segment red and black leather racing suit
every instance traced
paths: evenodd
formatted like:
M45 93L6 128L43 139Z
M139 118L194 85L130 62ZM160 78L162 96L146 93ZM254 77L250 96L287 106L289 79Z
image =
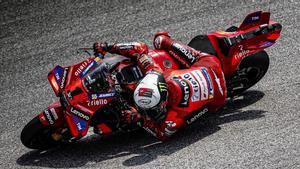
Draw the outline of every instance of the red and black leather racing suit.
M165 50L178 61L183 69L173 71L168 74L164 74L169 93L168 100L168 107L165 119L159 122L145 116L143 118L143 128L156 137L163 140L172 135L182 127L190 124L206 112L214 112L224 105L226 94L226 86L224 77L219 59L217 57L196 50L173 39L171 39L167 32L160 32L155 34L154 42L154 46L156 49ZM124 44L121 43L110 45L105 49L105 51L122 55L134 59L144 73L146 73L153 70L158 72L162 72L161 68L148 56L148 46L144 43L139 43L135 42Z

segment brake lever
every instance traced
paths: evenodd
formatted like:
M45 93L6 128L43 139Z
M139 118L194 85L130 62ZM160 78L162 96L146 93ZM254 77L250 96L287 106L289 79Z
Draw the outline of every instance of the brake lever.
M93 48L78 48L77 50L77 54L79 54L81 52L86 52L88 55L93 56L93 53L89 51L93 51Z

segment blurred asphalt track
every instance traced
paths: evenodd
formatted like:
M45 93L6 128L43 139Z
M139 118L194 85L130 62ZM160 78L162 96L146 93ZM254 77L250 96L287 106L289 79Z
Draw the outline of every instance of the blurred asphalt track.
M0 94L0 169L17 168L122 168L126 167L141 168L285 168L300 168L300 55L300 0L271 0L270 5L268 1L252 0L218 0L214 1L194 0L178 0L156 1L129 0L77 1L66 0L60 1L32 0L34 1L0 0L0 75L1 81ZM153 34L157 31L168 30L173 37L186 43L194 36L216 30L221 30L233 25L238 25L248 13L260 10L269 10L269 5L272 13L271 17L283 25L282 35L277 44L267 50L271 58L270 68L267 74L257 85L233 102L227 103L226 109L218 114L212 115L197 122L166 143L161 143L143 131L129 134L123 134L108 138L91 137L72 145L45 152L32 151L22 145L19 138L21 131L25 124L47 106L56 99L47 80L47 72L56 65L67 65L78 62L85 58L81 55L76 54L76 48L83 47L90 47L96 40L112 42L144 41L152 47Z

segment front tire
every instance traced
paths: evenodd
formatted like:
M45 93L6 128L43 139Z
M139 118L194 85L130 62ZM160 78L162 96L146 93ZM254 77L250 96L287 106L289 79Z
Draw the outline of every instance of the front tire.
M40 121L38 116L37 116L31 120L23 129L21 133L21 140L22 144L28 148L32 149L36 149L43 150L51 148L57 145L60 142L53 140L52 136L52 129L48 126L44 126Z

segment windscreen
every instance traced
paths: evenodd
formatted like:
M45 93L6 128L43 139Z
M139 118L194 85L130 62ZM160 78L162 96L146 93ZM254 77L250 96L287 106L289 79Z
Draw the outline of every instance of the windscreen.
M93 65L88 72L83 78L83 81L84 85L89 92L92 93L97 93L102 92L106 90L108 90L109 86L108 77L110 75L111 69L112 69L122 61L126 59L125 57L119 56L115 56L113 57L107 57L100 62L97 62L99 63Z

